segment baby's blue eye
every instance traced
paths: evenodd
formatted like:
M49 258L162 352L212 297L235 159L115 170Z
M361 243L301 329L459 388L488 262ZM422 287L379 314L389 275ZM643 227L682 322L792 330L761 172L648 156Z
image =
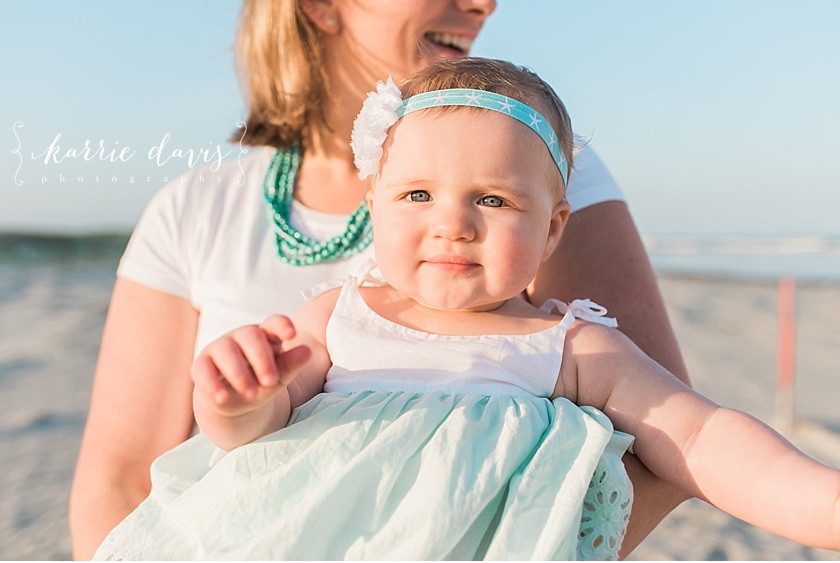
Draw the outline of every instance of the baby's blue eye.
M427 191L421 190L416 190L408 194L408 199L413 202L427 202L431 199L430 195Z
M481 205L491 207L502 207L506 204L501 198L494 196L484 196L480 198L479 203Z

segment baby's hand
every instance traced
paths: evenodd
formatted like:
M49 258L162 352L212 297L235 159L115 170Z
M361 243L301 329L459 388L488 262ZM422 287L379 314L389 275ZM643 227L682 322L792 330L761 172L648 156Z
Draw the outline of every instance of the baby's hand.
M311 350L304 345L285 350L283 345L296 337L296 330L289 317L274 315L260 325L248 325L232 331L209 344L199 355L193 365L191 374L196 388L196 394L200 396L217 410L228 415L240 415L254 410L288 386L311 356Z

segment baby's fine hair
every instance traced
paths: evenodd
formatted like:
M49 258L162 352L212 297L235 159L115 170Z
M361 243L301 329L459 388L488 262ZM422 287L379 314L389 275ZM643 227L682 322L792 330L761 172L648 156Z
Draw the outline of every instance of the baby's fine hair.
M545 117L556 133L560 147L572 171L574 147L575 142L570 119L564 105L554 90L533 71L506 61L473 57L438 61L406 78L399 86L404 100L412 96L430 91L460 88L473 89L492 92L506 96L533 107ZM460 109L456 107L448 106L433 109L443 111Z

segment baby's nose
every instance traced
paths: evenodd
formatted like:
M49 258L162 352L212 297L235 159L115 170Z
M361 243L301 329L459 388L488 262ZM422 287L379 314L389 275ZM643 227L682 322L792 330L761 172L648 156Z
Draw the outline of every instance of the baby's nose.
M449 240L463 240L468 241L474 239L476 234L476 224L470 213L460 208L460 206L439 206L432 220L431 229L433 236L443 238Z

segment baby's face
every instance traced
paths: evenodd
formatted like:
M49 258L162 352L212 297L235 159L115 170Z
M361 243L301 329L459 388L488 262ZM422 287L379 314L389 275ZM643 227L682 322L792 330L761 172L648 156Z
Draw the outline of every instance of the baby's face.
M399 291L423 305L444 310L490 310L524 290L557 243L568 214L568 205L560 202L559 173L541 139L525 125L498 112L458 109L444 112L416 112L400 120L389 132L381 169L368 200L371 207L377 263L386 280Z

